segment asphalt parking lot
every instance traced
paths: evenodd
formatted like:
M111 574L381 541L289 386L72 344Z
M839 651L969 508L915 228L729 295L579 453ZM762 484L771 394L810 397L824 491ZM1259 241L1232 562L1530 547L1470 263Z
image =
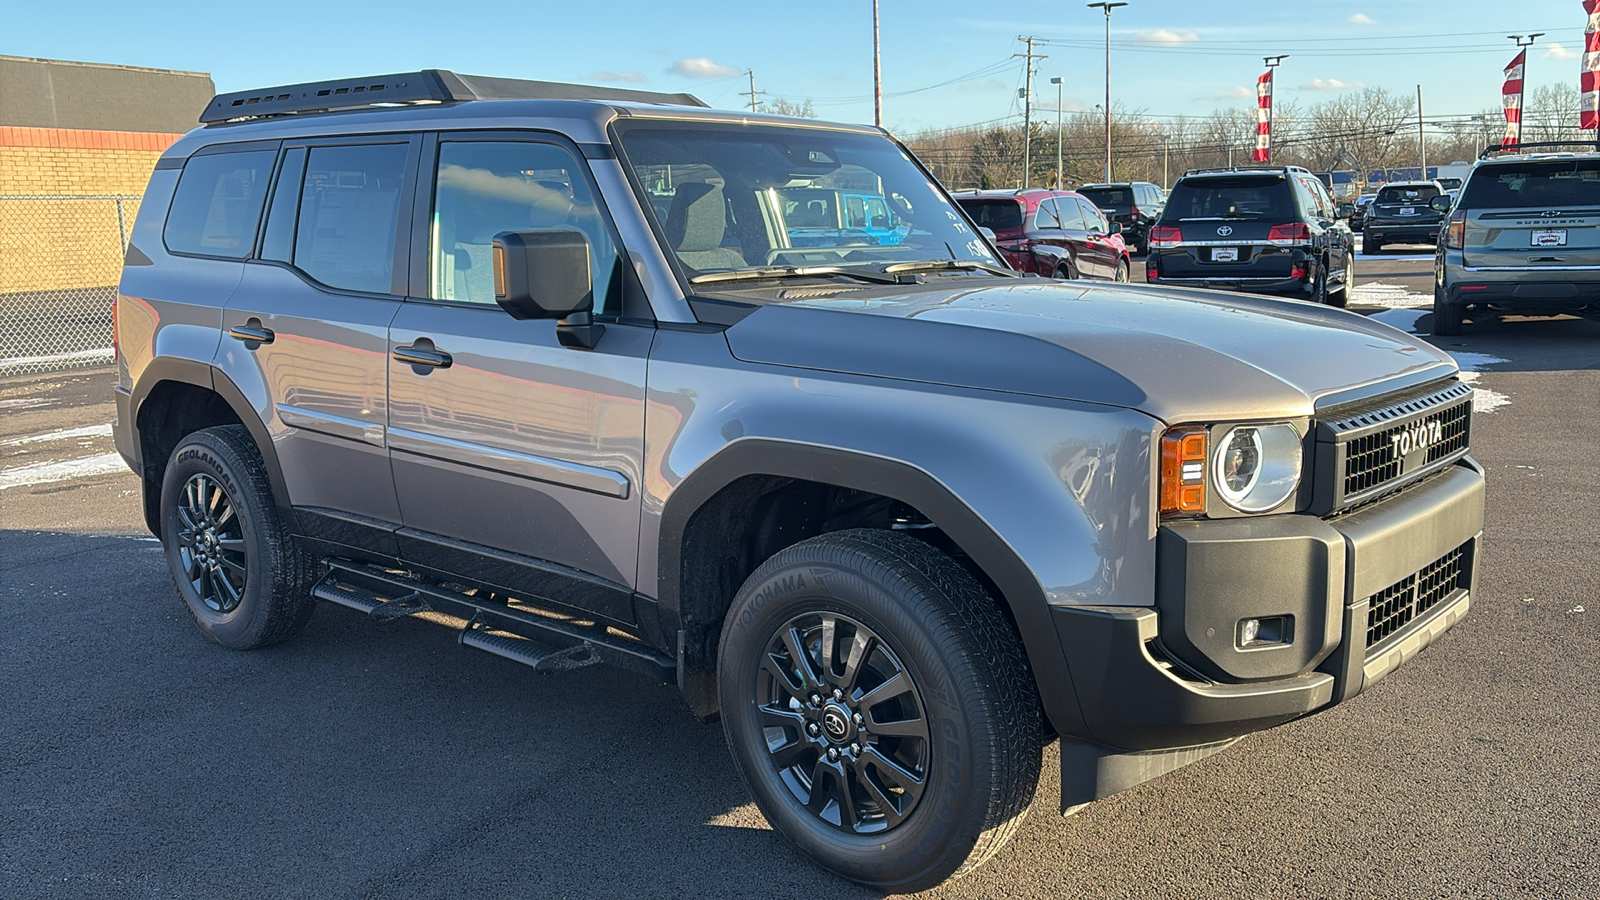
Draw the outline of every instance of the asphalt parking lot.
M456 646L453 632L416 620L381 623L324 603L298 639L264 651L237 654L208 643L192 626L141 518L136 480L112 454L110 373L0 378L0 897L874 897L808 865L770 831L733 773L718 726L698 725L672 690L602 666L551 676ZM1095 805L1070 820L1057 815L1057 752L1051 746L1033 809L1014 842L980 871L933 893L945 897L1600 897L1600 663L1600 465L1591 424L1600 410L1600 323L1563 317L1477 323L1439 344L1457 355L1481 389L1473 450L1491 478L1481 583L1470 617L1417 659L1360 697L1323 714L1245 739L1229 751ZM1401 247L1378 258L1360 257L1354 309L1427 333L1428 255Z

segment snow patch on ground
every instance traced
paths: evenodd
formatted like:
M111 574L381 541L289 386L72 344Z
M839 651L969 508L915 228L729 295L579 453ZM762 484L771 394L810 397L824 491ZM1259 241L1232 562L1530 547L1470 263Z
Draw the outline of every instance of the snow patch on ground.
M37 368L53 368L98 362L109 363L115 361L115 350L109 347L62 354L42 356L0 358L0 375L14 374Z
M1425 294L1411 291L1400 285L1378 282L1359 284L1352 288L1350 301L1351 305L1376 306L1391 308L1411 308L1431 310L1433 299L1431 294Z
M59 441L88 438L112 437L112 424L107 424L71 429L60 430L34 435L0 441L0 446L16 446L34 443Z
M1398 308L1388 309L1370 316L1372 320L1379 321L1406 332L1416 334L1415 324L1424 315L1431 314L1431 309Z
M118 453L113 452L79 459L40 463L0 470L0 491L16 487L26 487L79 478L124 472L128 471L127 465Z

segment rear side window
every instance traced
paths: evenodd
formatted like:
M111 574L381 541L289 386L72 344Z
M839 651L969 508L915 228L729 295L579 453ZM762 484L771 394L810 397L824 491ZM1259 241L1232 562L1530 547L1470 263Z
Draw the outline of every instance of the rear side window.
M1208 218L1267 218L1290 219L1295 217L1294 203L1287 180L1281 176L1267 177L1258 176L1226 177L1207 176L1179 182L1172 190L1164 210L1164 218L1176 220Z
M1441 192L1435 187L1431 185L1422 185L1418 186L1404 186L1386 187L1379 191L1376 201L1377 205L1426 205L1432 198L1440 196Z
M385 294L391 293L397 234L399 200L409 145L388 144L311 147L307 160L294 247L294 265L322 284L338 289Z
M1019 229L1023 227L1023 206L1015 200L1003 199L990 200L974 199L962 199L957 201L979 227L986 227L998 232L1007 229Z
M1546 209L1558 209L1575 206L1600 205L1600 159L1545 161L1482 166L1472 174L1465 187L1460 206L1473 209L1538 207Z
M172 252L244 260L252 250L268 181L276 154L273 150L260 150L234 153L220 153L191 157L183 168L165 224L164 237L167 248Z
M1058 229L1063 226L1056 212L1056 201L1052 199L1040 202L1035 217L1035 227L1042 229Z

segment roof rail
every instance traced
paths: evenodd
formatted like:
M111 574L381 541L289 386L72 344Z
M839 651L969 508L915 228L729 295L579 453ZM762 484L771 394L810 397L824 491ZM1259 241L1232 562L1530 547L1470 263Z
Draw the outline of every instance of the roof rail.
M1282 164L1256 164L1249 165L1197 168L1189 169L1184 172L1184 176L1195 174L1229 173L1238 172L1265 171L1295 171L1309 173L1304 167Z
M1566 141L1550 141L1519 143L1506 146L1491 146L1484 149L1479 156L1479 160L1488 158L1491 154L1504 153L1513 154L1525 152L1529 148L1564 147L1582 147L1591 151L1600 150L1600 133L1594 139Z
M706 107L705 103L689 93L662 93L585 85L456 74L446 70L431 69L414 72L303 83L215 95L198 119L203 125L231 120L396 105L485 100L533 99L575 99Z

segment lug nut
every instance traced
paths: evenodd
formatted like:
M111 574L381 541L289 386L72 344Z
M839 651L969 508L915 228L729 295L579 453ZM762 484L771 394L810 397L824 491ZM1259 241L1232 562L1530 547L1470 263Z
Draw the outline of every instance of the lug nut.
M828 748L827 754L830 761L837 761L839 757L839 751L835 748Z
M842 701L844 696L842 690L835 688L833 691L833 697L835 700Z
M856 712L853 716L854 725L860 726L864 725L864 717L860 712Z
M852 743L850 746L850 753L854 756L859 756L861 752L861 747L859 743Z
M810 698L810 703L815 706L819 706L822 704L823 700L822 696L817 693L813 693Z
M807 727L808 733L812 736L817 736L820 732L819 726L815 723L810 723Z

